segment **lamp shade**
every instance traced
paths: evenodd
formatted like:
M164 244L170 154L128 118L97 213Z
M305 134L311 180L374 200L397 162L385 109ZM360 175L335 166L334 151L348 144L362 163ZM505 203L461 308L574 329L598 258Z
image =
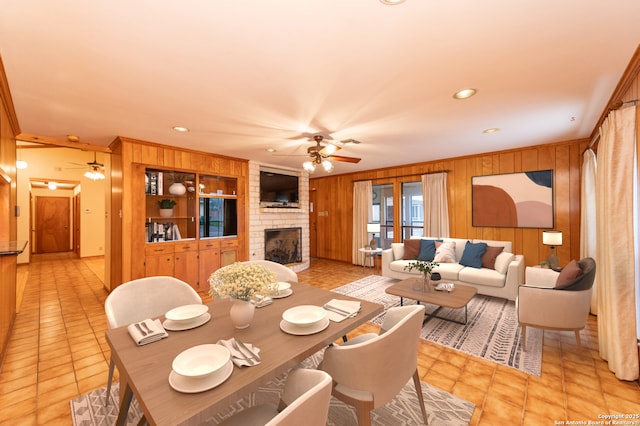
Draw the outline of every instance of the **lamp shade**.
M542 241L544 245L557 246L561 246L562 244L562 232L560 231L543 231L542 236Z
M367 232L370 233L379 233L380 231L380 224L378 223L368 223L367 226Z

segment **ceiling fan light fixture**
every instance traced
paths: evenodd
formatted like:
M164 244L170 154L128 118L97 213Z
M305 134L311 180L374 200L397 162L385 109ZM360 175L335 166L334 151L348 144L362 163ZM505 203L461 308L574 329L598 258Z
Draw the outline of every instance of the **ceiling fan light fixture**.
M103 173L96 167L95 167L90 170L87 170L84 175L86 177L94 181L105 179L105 177Z
M338 147L336 145L330 144L328 144L323 148L325 155L331 155L338 151Z
M316 165L314 162L310 161L305 161L302 165L303 169L306 171L310 173L312 173L315 171Z
M323 159L321 163L325 171L328 172L328 173L333 171L334 169L334 165L329 160Z

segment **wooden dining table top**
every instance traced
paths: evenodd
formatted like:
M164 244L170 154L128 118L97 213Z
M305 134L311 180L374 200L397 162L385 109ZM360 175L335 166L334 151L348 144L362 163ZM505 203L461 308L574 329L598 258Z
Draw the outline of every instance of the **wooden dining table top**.
M229 313L232 302L228 299L215 300L208 303L211 320L199 327L183 331L169 331L167 338L142 346L137 346L125 327L107 330L106 337L123 384L132 390L149 424L167 425L186 424L200 424L215 414L299 363L370 319L383 312L382 305L342 295L307 285L293 283L293 294L285 298L275 299L272 304L256 309L254 319L247 329L236 329L230 320ZM214 343L233 338L255 345L260 349L261 364L249 367L234 367L231 375L225 382L214 388L200 393L181 393L171 387L168 380L174 358L183 351L194 346ZM301 336L288 334L279 328L283 312L292 307L303 305L322 306L334 299L361 301L361 311L354 317L338 322L331 321L328 327L319 333Z

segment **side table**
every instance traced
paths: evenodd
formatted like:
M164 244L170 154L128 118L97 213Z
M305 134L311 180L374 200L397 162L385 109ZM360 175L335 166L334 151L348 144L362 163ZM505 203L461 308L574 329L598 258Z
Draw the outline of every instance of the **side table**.
M370 266L375 268L375 256L377 256L382 253L382 248L370 249L372 248L360 248L359 251L364 254L363 255L363 271L367 264L367 259L371 257L371 262L372 266Z

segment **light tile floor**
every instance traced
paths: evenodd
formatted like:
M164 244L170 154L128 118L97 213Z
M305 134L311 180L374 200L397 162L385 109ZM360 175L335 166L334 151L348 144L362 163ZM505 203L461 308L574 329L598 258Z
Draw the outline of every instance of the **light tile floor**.
M19 266L19 275L26 284L23 300L0 374L0 425L71 425L69 399L106 385L108 368L109 350L104 337L106 326L103 305L107 295L101 280L105 268L98 257L79 261L72 254L34 255L31 264ZM573 333L545 331L542 373L541 377L532 376L425 341L420 343L419 370L422 380L475 403L476 407L471 425L523 424L528 425L556 425L563 421L596 421L601 414L640 414L640 389L637 382L618 381L597 354L597 319L591 316L587 327L582 333L583 349L577 348ZM335 261L313 260L309 269L298 274L300 281L322 288L331 289L371 274L372 270ZM377 330L374 325L364 325L352 334Z

